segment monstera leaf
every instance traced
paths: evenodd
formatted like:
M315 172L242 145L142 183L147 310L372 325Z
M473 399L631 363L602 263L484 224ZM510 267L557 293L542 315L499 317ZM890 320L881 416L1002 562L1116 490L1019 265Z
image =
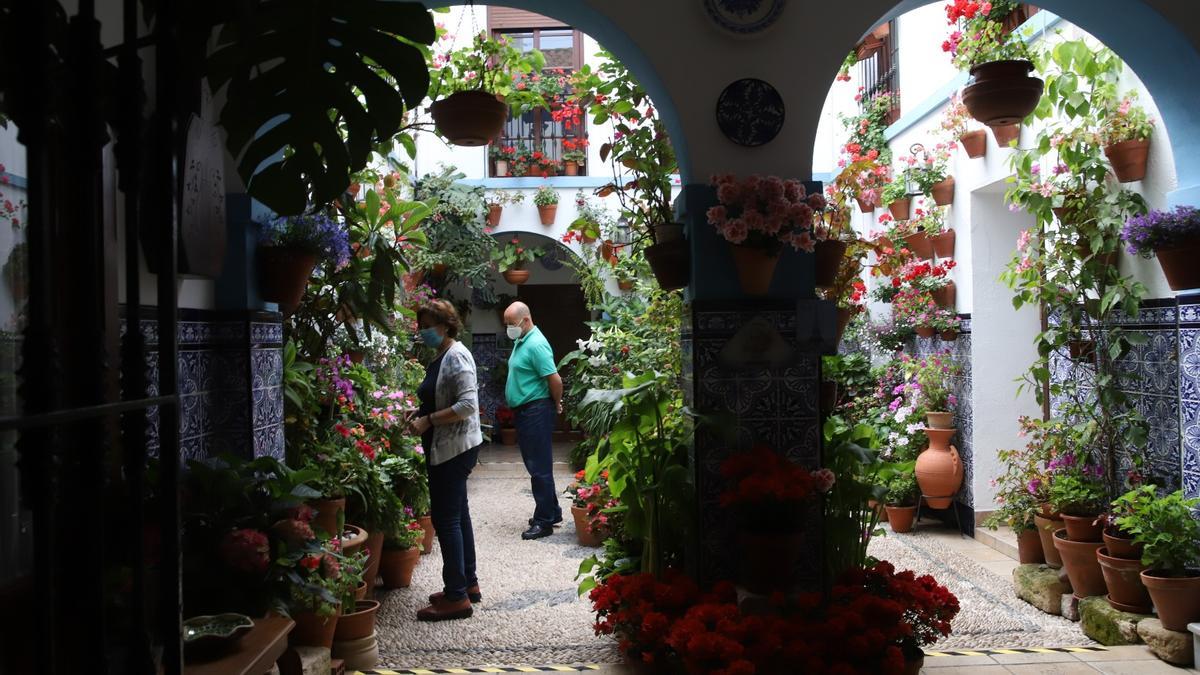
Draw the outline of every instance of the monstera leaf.
M435 40L434 22L428 10L415 3L380 0L261 0L244 4L222 28L216 49L208 56L206 68L214 92L228 85L220 122L228 134L227 143L250 195L283 216L302 212L311 204L326 204L340 196L350 184L350 174L365 167L374 144L390 140L402 127L406 110L417 106L428 91L429 78L423 48Z

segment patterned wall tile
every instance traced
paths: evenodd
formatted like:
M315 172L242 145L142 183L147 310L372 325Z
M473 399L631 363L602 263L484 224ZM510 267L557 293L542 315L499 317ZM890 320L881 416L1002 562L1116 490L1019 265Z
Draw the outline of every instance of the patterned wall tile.
M269 387L252 391L253 402L251 423L254 429L275 425L282 422L284 406L282 387Z
M256 348L250 350L251 370L251 389L257 389L281 386L282 382L283 360L282 351L277 348Z
M253 448L254 456L270 456L281 460L285 459L285 441L283 424L281 423L255 429L253 433Z

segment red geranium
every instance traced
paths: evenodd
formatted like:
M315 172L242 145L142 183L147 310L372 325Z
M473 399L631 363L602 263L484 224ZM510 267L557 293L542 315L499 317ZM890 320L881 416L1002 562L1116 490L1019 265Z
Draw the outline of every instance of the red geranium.
M495 412L495 418L498 425L502 427L512 427L515 423L515 414L511 409L506 406L498 406Z

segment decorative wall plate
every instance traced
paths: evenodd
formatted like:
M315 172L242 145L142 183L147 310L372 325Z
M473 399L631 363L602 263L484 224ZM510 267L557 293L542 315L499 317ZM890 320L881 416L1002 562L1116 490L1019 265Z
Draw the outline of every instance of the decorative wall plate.
M773 86L759 79L745 78L734 82L727 86L717 100L716 111L717 122L723 134L733 142L748 147L764 145L774 139L782 128L785 120L785 107L781 96Z
M776 22L783 11L787 0L703 0L706 12L715 24L731 34L742 36L752 35L762 32Z

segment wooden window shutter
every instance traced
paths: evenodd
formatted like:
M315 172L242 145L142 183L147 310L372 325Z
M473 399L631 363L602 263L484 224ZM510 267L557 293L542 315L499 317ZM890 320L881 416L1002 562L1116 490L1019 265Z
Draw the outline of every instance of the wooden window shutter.
M560 21L527 11L502 7L488 6L487 11L487 23L490 30L501 30L547 28L567 28L568 26Z

